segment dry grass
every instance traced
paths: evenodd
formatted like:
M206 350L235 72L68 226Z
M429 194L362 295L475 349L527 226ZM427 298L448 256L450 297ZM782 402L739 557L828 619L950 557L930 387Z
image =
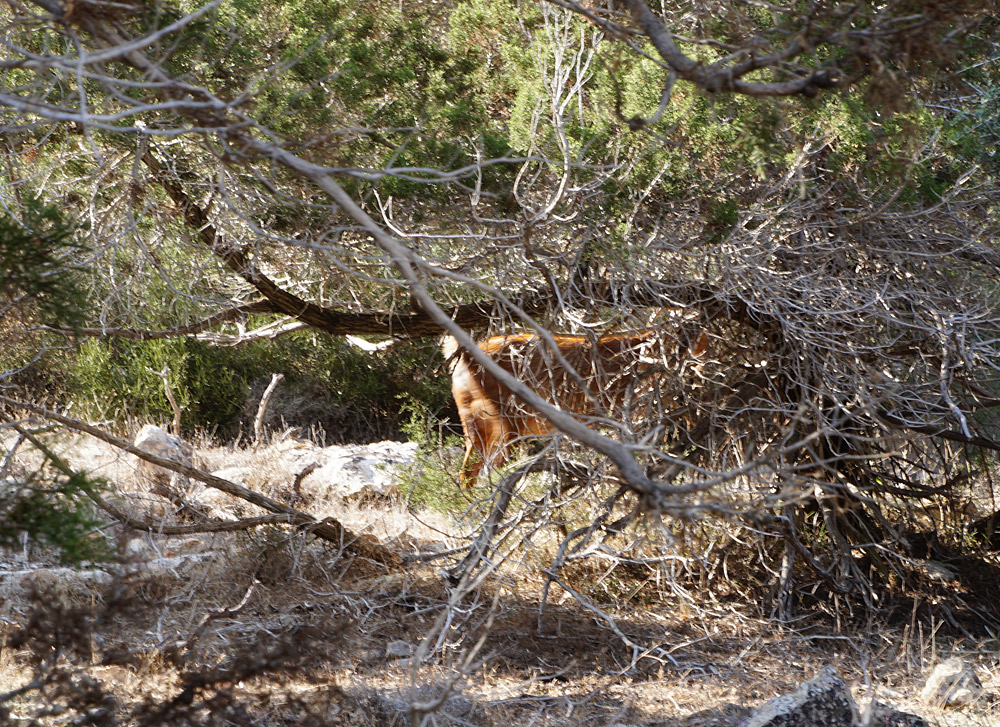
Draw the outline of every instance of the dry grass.
M753 616L737 600L691 603L666 586L596 560L579 562L562 575L600 614L555 584L542 606L543 573L531 563L546 563L558 538L537 538L535 552L513 552L501 569L459 596L439 572L453 561L432 554L464 545L467 533L452 517L428 511L410 512L400 495L324 499L323 487L292 487L311 445L285 444L252 451L203 448L200 454L207 470L241 467L247 485L320 517L333 516L356 531L371 533L409 559L392 567L345 555L345 550L284 528L178 537L108 531L119 543L121 563L108 569L113 580L65 579L52 570L6 576L1 626L6 638L0 653L0 692L10 692L42 676L47 682L5 702L12 723L65 724L68 715L90 715L97 724L420 725L423 705L438 725L735 725L763 700L792 690L828 662L836 666L862 704L874 697L943 725L999 726L1000 664L996 641L960 639L946 624L908 622L845 626L838 632L818 613L785 627ZM133 459L75 440L62 449L74 464L107 478L136 514L178 523L180 517L138 476ZM919 692L930 666L953 653L974 661L988 696L964 710L942 710L919 704ZM220 510L251 514L251 506L220 498L212 502ZM630 650L621 637L650 651L644 654Z

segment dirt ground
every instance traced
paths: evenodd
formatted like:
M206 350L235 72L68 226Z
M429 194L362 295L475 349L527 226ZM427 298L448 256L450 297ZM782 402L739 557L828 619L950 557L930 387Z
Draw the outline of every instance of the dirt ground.
M408 508L401 494L343 498L307 485L290 489L299 461L288 446L255 451L204 450L201 459L210 471L242 466L251 486L289 499L317 517L334 517L354 532L370 535L399 555L395 563L376 562L354 553L349 544L329 543L284 525L229 532L168 536L109 528L121 561L73 573L28 547L3 553L0 562L0 667L1 723L19 724L450 725L634 725L670 727L737 726L766 699L788 693L829 663L835 666L862 707L875 698L940 725L1000 726L1000 642L987 636L970 638L940 622L922 620L919 609L895 622L836 624L827 614L806 612L782 626L736 600L702 602L649 580L632 580L598 562L567 575L569 589L552 584L543 603L544 563L528 552L510 560L471 589L457 589L443 574L467 548L469 529L444 513ZM115 483L116 497L135 512L175 522L132 459L103 446L73 442L64 455ZM919 693L930 667L953 654L974 663L986 695L963 709L942 709L921 703ZM219 511L243 518L255 514L254 506L216 495L203 498Z

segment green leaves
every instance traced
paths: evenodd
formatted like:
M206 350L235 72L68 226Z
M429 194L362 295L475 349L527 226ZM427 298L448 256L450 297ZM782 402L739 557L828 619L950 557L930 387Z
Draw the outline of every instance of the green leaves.
M54 477L47 480L5 481L0 485L0 545L7 547L17 545L22 534L26 534L42 544L55 549L63 562L78 565L86 561L108 560L112 552L104 538L93 531L101 522L96 519L94 505L90 498L100 487L99 483L91 480L80 472L65 476Z
M0 216L0 307L10 307L22 318L22 322L34 322L56 326L78 326L84 321L86 309L86 295L77 274L78 264L74 257L85 249L74 237L72 228L64 221L60 211L37 200L28 200L17 217L9 213Z

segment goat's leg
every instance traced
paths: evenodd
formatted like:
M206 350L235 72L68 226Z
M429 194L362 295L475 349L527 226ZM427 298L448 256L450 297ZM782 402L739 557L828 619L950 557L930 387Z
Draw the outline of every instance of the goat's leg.
M466 450L460 475L460 483L467 488L472 487L477 481L484 465L491 469L503 466L508 459L509 437L501 417L481 410L476 416L462 422L466 435Z

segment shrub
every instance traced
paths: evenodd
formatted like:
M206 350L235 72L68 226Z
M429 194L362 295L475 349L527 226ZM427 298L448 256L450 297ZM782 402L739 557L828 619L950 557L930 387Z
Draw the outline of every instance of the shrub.
M43 547L51 548L63 563L78 565L85 561L107 560L111 554L107 542L93 531L99 524L90 495L99 489L100 483L90 480L80 473L43 480L40 476L0 482L0 546L8 547L17 545L24 533Z
M434 410L442 410L449 399L447 376L439 376L440 357L432 343L408 346L373 355L336 338L302 332L268 342L252 342L232 347L215 347L194 339L141 341L92 339L82 343L73 356L64 356L58 367L67 381L66 394L85 415L93 419L139 419L170 420L172 413L158 372L167 369L171 390L184 411L182 423L185 430L211 429L223 438L233 438L249 428L263 391L273 372L284 373L285 379L273 396L267 414L269 424L321 430L332 442L355 442L402 437L409 413L400 406L401 396Z
M400 410L409 417L401 429L410 441L420 445L412 464L400 472L400 491L404 493L408 504L415 509L426 509L444 513L460 512L467 506L466 495L459 485L457 475L462 448L462 440L442 427L440 419L424 402L403 396Z

